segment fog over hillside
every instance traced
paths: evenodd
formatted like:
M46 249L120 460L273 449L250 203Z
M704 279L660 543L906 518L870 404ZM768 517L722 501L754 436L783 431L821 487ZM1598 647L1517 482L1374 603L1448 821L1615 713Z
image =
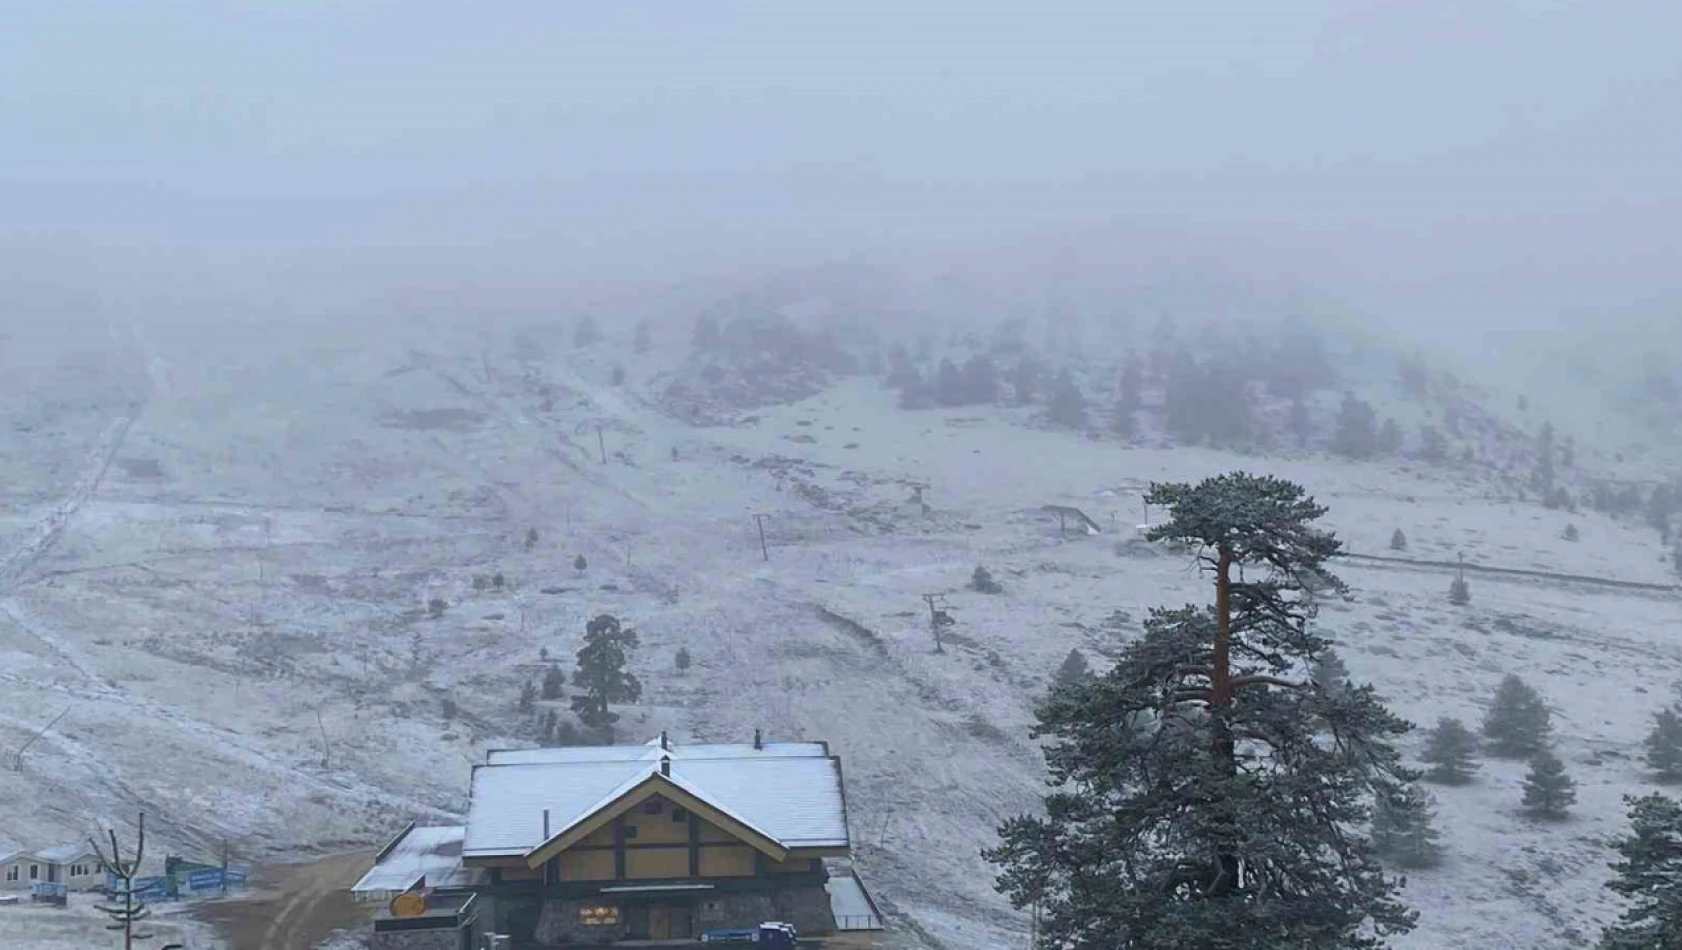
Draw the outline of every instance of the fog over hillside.
M1468 781L1406 780L1433 795L1440 849L1419 867L1364 810L1317 826L1382 840L1377 859L1418 923L1371 945L1372 920L1314 947L1563 948L1593 945L1631 904L1606 886L1636 797L1670 784L1653 728L1682 692L1682 135L1675 4L1629 0L970 5L705 3L125 3L77 0L0 13L0 856L147 821L158 851L278 866L373 851L408 822L459 822L488 748L639 741L666 730L683 741L827 740L844 762L854 864L890 919L881 946L941 950L1029 946L1032 901L998 886L1000 838L1014 816L1046 814L1048 721L1113 723L1116 743L1154 728L1171 746L1215 721L1117 712L1155 645L1215 636L1193 615L1165 633L1153 609L1214 605L1215 577L1184 538L1143 535L1198 513L1152 487L1248 471L1302 486L1348 555L1293 571L1277 608L1318 613L1254 670L1327 722L1371 725L1362 692L1415 726L1392 741L1405 767L1435 765L1439 719L1458 718L1484 743ZM635 629L641 696L598 723L570 703L587 623L606 613ZM1527 716L1552 715L1545 748L1576 784L1565 815L1538 811L1531 753L1499 754L1498 689ZM1075 930L1141 892L1119 884L1091 906L1038 894L1050 939L1072 948L1161 945ZM0 945L86 947L91 914L14 916L0 905ZM284 938L303 947L348 923L311 904ZM238 931L188 908L170 925L209 948ZM1129 747L1106 767L1120 801L1147 784L1118 779L1154 753Z

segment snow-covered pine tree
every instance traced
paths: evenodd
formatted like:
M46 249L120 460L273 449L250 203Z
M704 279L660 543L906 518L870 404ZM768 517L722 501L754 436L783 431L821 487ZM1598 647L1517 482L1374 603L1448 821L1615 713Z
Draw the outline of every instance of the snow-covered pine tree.
M1324 690L1333 690L1348 687L1350 678L1349 672L1344 662L1334 649L1327 649L1322 655L1315 659L1311 668L1311 676L1314 683Z
M1371 840L1374 851L1398 866L1410 869L1430 868L1440 863L1443 850L1438 840L1440 836L1434 826L1435 808L1432 798L1413 784L1378 789L1375 794L1371 825Z
M1448 596L1450 603L1456 606L1467 606L1471 600L1469 585L1464 577L1457 577L1450 585Z
M1072 649L1053 676L1052 688L1058 690L1070 688L1088 682L1092 676L1089 664L1085 657L1078 649Z
M1442 717L1428 735L1426 748L1421 758L1430 767L1423 776L1430 781L1447 785L1463 785L1469 783L1477 767L1474 757L1478 745L1476 737L1457 718Z
M1045 813L1012 818L1000 828L1002 842L985 856L999 867L998 887L1019 907L1039 906L1045 945L1072 950L1254 950L1263 931L1270 946L1375 950L1415 921L1362 835L1349 833L1371 816L1367 803L1374 789L1412 780L1390 743L1410 727L1381 706L1370 685L1325 692L1292 677L1331 644L1308 628L1315 601L1302 597L1304 573L1321 574L1340 543L1313 523L1326 512L1294 484L1240 473L1188 484L1154 485L1147 500L1172 512L1149 539L1179 541L1196 550L1214 584L1215 605L1152 610L1142 638L1129 644L1111 669L1077 691L1053 692L1036 713L1049 771Z
M1650 950L1682 946L1682 802L1657 794L1627 799L1632 833L1613 844L1621 859L1613 864L1614 876L1606 886L1631 902L1618 921L1605 929L1600 945L1603 950Z
M1069 371L1065 369L1058 374L1051 386L1048 403L1048 414L1052 422L1059 426L1070 428L1082 428L1086 422L1086 402Z
M1529 758L1546 749L1551 737L1551 715L1540 695L1515 675L1509 674L1503 680L1481 726L1487 752L1498 757L1511 758Z
M608 709L610 704L637 701L641 695L641 686L637 678L625 670L628 653L638 645L638 638L633 630L623 628L619 620L611 615L603 614L588 622L583 648L577 652L578 668L573 675L573 682L582 692L571 699L571 708L587 726L600 727L609 725L619 718Z
M1522 802L1527 812L1534 817L1552 820L1560 820L1567 817L1569 808L1575 801L1574 782L1566 772L1563 762L1551 753L1544 751L1536 754L1531 761L1531 768L1524 781Z
M1646 749L1645 761L1658 780L1667 784L1682 781L1682 717L1674 705L1659 711L1655 718L1654 726L1645 740Z
M1396 551L1405 551L1408 546L1408 541L1403 531L1399 527L1393 531L1390 542L1390 549Z

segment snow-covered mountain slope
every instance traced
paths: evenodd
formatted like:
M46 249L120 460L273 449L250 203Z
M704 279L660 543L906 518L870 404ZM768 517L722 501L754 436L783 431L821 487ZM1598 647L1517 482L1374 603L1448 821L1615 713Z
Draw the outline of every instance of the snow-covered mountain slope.
M0 433L12 477L0 523L3 554L22 553L0 591L0 741L13 750L65 708L69 715L0 776L0 836L28 845L76 837L143 806L170 843L193 848L227 836L248 852L325 850L373 840L405 821L463 809L469 767L487 748L532 738L535 718L516 709L521 684L541 677L545 655L570 661L590 616L610 611L640 632L644 704L624 710L622 736L670 730L708 740L823 738L842 756L861 872L888 906L952 949L1019 945L1028 924L996 895L980 852L1003 817L1037 806L1042 763L1028 734L1034 701L1072 646L1096 658L1133 635L1149 607L1204 600L1209 592L1188 559L1129 542L1145 484L1246 468L1299 480L1332 509L1328 519L1354 553L1384 555L1396 527L1412 541L1406 557L1663 584L1674 580L1650 529L1516 502L1470 473L1312 457L1270 460L1201 449L1144 448L1024 425L1025 409L902 412L874 382L852 381L723 426L696 428L654 397L682 341L631 354L627 325L601 345L520 361L463 338L407 339L347 354L250 339L209 353L166 338L146 342L145 363L171 382L144 402L68 400L42 425L40 402L9 406ZM1442 569L1350 559L1340 569L1353 594L1321 617L1357 679L1373 681L1398 711L1424 726L1451 714L1475 724L1501 676L1515 671L1551 701L1559 751L1580 785L1574 820L1546 826L1520 816L1517 764L1488 762L1474 785L1436 791L1449 858L1441 868L1408 875L1421 926L1401 948L1565 948L1609 917L1606 841L1622 829L1621 795L1650 788L1637 759L1649 718L1682 678L1682 604L1675 595L1526 576L1471 575L1472 605L1451 608ZM1107 530L1062 537L1045 504L1078 506ZM935 653L924 594L940 595L957 622ZM988 596L965 588L975 566L987 565L1005 592ZM685 675L672 662L681 645L695 658ZM753 516L766 515L767 560Z

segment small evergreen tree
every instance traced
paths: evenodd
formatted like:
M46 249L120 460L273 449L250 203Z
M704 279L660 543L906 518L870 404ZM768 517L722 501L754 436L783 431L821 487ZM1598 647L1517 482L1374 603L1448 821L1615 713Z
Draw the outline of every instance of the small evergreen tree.
M584 555L580 554L574 558L573 567L577 573L582 574L587 570L587 561Z
M1631 827L1630 835L1613 843L1620 859L1612 865L1615 874L1606 886L1631 903L1618 920L1604 931L1600 950L1658 950L1682 946L1682 803L1662 795L1655 794L1637 798L1626 797Z
M584 645L577 653L578 667L573 676L573 682L582 692L571 699L571 708L585 724L594 727L606 726L618 720L618 716L610 711L610 704L636 702L641 696L640 681L625 669L629 653L639 644L635 631L623 627L620 621L611 615L603 614L588 622Z
M1312 680L1324 691L1333 691L1348 688L1350 679L1348 670L1344 662L1335 650L1328 649L1314 661L1311 671Z
M987 567L978 565L973 572L969 585L970 589L984 594L1002 594L1003 588L993 577Z
M704 351L713 349L721 342L722 334L719 318L712 314L702 314L696 321L691 341L692 347L697 350Z
M493 589L500 591L505 589L507 583L505 575L500 571L493 574L490 580L491 585Z
M1038 360L1026 355L1017 361L1011 373L1010 379L1016 403L1023 406L1031 404L1039 393L1044 369Z
M1296 440L1299 447L1306 448L1313 433L1312 420L1306 403L1302 394L1293 396L1289 409L1286 426L1288 431Z
M1408 541L1406 536L1399 527L1393 531L1390 542L1390 549L1394 551L1405 551L1408 546Z
M1482 724L1486 750L1492 755L1505 758L1530 758L1547 749L1551 732L1551 715L1540 695L1515 675L1509 674L1503 680Z
M1086 423L1086 403L1070 372L1064 369L1056 378L1051 387L1048 405L1048 414L1052 422L1059 426L1070 428L1082 428Z
M1071 650L1053 676L1052 688L1056 690L1074 687L1089 681L1092 675L1089 664L1084 655L1077 648Z
M1448 595L1449 602L1456 606L1468 606L1471 600L1469 584L1463 576L1454 579L1451 583Z
M550 664L546 670L542 681L541 698L545 700L555 700L563 697L566 675L558 664Z
M1370 405L1346 392L1338 417L1332 443L1333 452L1350 458L1365 459L1374 456L1378 446L1376 416Z
M1421 758L1430 767L1423 776L1430 781L1446 785L1463 785L1469 783L1477 767L1474 757L1478 745L1476 737L1458 719L1442 716L1427 736L1427 744Z
M1421 432L1421 442L1418 456L1423 461L1435 463L1445 461L1448 455L1448 447L1445 439L1439 430L1433 426L1423 426Z
M690 654L686 647L680 647L676 652L674 659L675 667L680 675L685 675L690 668L692 663L692 659Z
M520 713L529 713L533 710L537 696L537 687L529 680L522 684L517 707Z
M1580 533L1575 524L1568 524L1562 533L1562 538L1569 542L1577 542L1580 538Z
M1386 418L1379 429L1376 439L1376 446L1379 453L1385 455L1396 455L1400 453L1402 442L1402 435L1398 423L1392 418Z
M1555 432L1551 423L1544 423L1538 435L1535 452L1536 456L1535 468L1532 474L1532 485L1546 498L1553 492L1555 479Z
M592 345L600 340L600 331L594 318L587 315L578 320L575 326L573 337L574 346L581 347Z
M1382 788L1376 792L1370 832L1374 851L1402 868L1419 869L1434 867L1440 863L1442 855L1438 832L1434 827L1435 813L1434 803L1429 795L1411 784Z
M444 697L441 702L441 709L442 717L446 723L453 721L457 714L458 708L456 701L449 697Z
M1527 812L1534 817L1551 820L1561 820L1568 816L1569 808L1575 801L1574 782L1566 772L1563 762L1551 753L1543 751L1532 757L1530 771L1524 780L1523 805Z
M1658 780L1667 784L1682 781L1682 717L1674 705L1661 710L1656 715L1654 725L1645 741L1645 761Z
M449 605L447 601L442 598L435 597L428 600L427 609L429 616L433 619L440 619L447 610Z

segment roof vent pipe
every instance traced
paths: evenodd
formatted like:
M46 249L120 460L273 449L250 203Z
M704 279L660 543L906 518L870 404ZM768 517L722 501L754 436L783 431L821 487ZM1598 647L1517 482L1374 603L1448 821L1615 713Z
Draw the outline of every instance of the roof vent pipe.
M543 839L546 843L550 837L550 810L546 808L542 810L542 825Z
M660 743L662 750L669 750L670 748L668 734L665 730L662 730L660 737Z
M753 746L756 751L763 751L763 738L761 729L756 728L754 734Z

